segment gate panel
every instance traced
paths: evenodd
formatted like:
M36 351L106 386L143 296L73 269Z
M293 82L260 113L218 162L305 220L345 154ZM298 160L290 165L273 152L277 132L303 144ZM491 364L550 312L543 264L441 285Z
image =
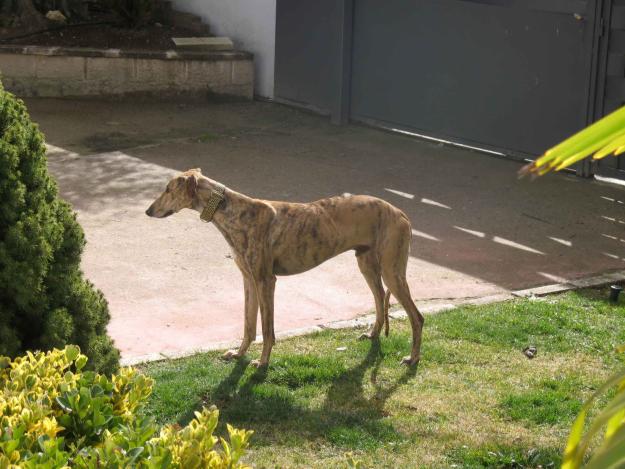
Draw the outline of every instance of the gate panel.
M383 123L400 128L520 155L536 155L587 124L592 48L594 30L595 0L384 0L356 0L354 10L351 97L351 115L353 119Z
M343 32L343 3L335 0L277 0L276 9L276 37L274 94L277 99L310 107L326 115L333 111L341 80L340 74L342 57L341 40Z

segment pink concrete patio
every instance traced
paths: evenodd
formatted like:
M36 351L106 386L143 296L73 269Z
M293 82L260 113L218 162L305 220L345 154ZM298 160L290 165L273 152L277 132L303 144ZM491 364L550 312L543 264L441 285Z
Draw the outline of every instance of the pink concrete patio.
M377 195L402 208L411 218L414 231L408 281L418 305L481 297L621 269L625 266L624 195L622 188L562 175L550 176L535 182L515 178L519 163L358 126L335 127L327 119L278 105L263 103L185 104L132 101L112 102L31 99L27 103L34 120L40 123L50 145L49 167L58 180L62 195L73 204L89 241L83 258L83 270L108 299L112 315L109 331L126 360L183 353L239 338L242 333L243 284L226 244L214 227L200 222L196 213L188 211L163 220L146 218L144 211L172 174L194 166L234 189L261 198L307 201L345 192ZM276 298L276 328L280 331L356 317L373 309L372 297L349 252L306 274L278 279Z

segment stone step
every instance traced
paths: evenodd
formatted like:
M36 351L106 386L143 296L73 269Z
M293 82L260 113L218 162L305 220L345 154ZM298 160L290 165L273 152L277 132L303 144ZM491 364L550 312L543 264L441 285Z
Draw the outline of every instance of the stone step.
M177 48L184 50L233 50L233 43L230 38L226 37L178 37L176 38L171 38Z

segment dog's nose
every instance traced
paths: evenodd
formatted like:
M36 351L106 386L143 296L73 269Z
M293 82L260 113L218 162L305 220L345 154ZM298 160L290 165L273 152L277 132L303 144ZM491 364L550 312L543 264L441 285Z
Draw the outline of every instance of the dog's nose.
M152 215L152 207L149 207L145 212L146 215L151 217Z

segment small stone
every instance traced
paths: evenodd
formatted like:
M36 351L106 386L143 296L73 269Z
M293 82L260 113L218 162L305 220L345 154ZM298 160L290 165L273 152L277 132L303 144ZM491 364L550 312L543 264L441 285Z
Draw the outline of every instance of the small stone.
M537 348L533 346L529 346L524 349L523 350L524 355L529 359L533 359L536 356L537 352Z
M55 22L62 23L66 23L67 19L60 10L50 10L45 15L48 20Z
M347 349L347 347L343 346L339 347L338 348L337 346L336 351L346 351Z

